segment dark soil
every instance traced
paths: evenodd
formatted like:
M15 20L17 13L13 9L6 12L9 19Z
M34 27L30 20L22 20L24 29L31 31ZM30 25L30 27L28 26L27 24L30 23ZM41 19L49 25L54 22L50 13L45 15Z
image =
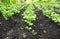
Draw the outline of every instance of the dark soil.
M21 13L16 15L13 15L13 16L9 18L10 19L6 21L3 17L1 13L0 16L0 39L60 39L60 26L55 23L50 19L44 16L42 11L37 9L36 7L34 10L37 16L37 17L36 21L32 22L35 24L32 26L33 28L37 33L37 35L35 35L35 36L31 34L31 32L24 29L25 26L27 26L26 23L23 22L23 19L21 15L24 10L21 10ZM26 38L23 38L23 35L25 32Z

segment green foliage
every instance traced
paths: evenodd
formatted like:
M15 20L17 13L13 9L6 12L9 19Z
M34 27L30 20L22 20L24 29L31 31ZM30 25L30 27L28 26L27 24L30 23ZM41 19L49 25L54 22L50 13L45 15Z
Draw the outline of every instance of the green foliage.
M34 31L36 30L32 30L31 32L34 36L35 35L37 34L38 33Z
M10 0L2 0L2 3L6 5L10 3Z
M20 3L20 0L1 0L0 2L4 4L5 5L13 4L17 4Z
M24 13L22 14L24 19L26 19L24 21L30 25L33 25L32 20L33 22L36 18L36 14L35 16L33 9L33 5L29 5Z
M60 4L60 1L57 0L39 0L39 1L36 1L34 0L30 4L34 4L36 7L38 7L38 9L42 10L43 14L49 18L51 18L54 22L57 22L59 24L60 23L60 14L57 14L57 13L60 13L60 5L59 4ZM56 9L56 11L54 9ZM58 12L56 13L56 12Z
M15 14L22 8L26 5L24 3L22 4L15 4L4 6L6 5L0 5L0 11L4 17L6 19L4 20L8 20L8 18Z
M24 28L30 31L32 30L32 27L25 26L27 27Z
M54 1L52 0L49 2L47 0L45 1L47 2L43 2L39 1L42 3L38 4L40 3L36 3L35 6L37 6L41 11L42 9L43 14L49 18L50 18L55 22L59 24L60 24L60 14L57 14L56 12L60 13L59 10L60 12L60 6L58 1L57 3L57 0ZM55 13L55 10L54 9L57 9ZM42 0L44 1L46 0L44 0Z
M34 28L26 26L25 29L29 31L31 31L32 35L36 35L37 33L38 32L34 32L36 31L32 29Z

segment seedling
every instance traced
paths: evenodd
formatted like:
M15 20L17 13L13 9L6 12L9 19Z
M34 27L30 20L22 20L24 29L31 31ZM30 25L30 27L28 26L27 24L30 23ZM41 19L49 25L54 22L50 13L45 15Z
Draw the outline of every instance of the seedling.
M36 30L32 30L31 32L34 36L35 35L37 34L38 33L34 31Z
M28 29L26 30L31 31L32 29L32 27L30 27L26 26L25 29Z

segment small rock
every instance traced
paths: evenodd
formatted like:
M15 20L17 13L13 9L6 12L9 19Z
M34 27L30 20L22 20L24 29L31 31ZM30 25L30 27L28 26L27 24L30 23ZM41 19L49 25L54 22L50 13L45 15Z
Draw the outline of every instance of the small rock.
M7 35L11 35L13 32L13 30L9 30L11 31L7 32Z
M42 37L40 34L39 37Z
M23 30L25 28L22 27L19 29Z
M1 25L1 21L0 23Z
M22 21L24 21L23 18Z
M8 39L8 37L4 38L7 39Z
M26 38L27 37L26 33L23 33L23 38Z
M46 33L46 30L43 30L44 33Z
M41 24L40 24L41 26L43 25Z

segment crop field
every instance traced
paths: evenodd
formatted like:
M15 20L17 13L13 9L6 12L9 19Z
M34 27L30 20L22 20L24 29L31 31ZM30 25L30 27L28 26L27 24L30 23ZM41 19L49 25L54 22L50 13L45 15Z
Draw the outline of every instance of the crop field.
M0 0L0 39L60 39L60 0Z

